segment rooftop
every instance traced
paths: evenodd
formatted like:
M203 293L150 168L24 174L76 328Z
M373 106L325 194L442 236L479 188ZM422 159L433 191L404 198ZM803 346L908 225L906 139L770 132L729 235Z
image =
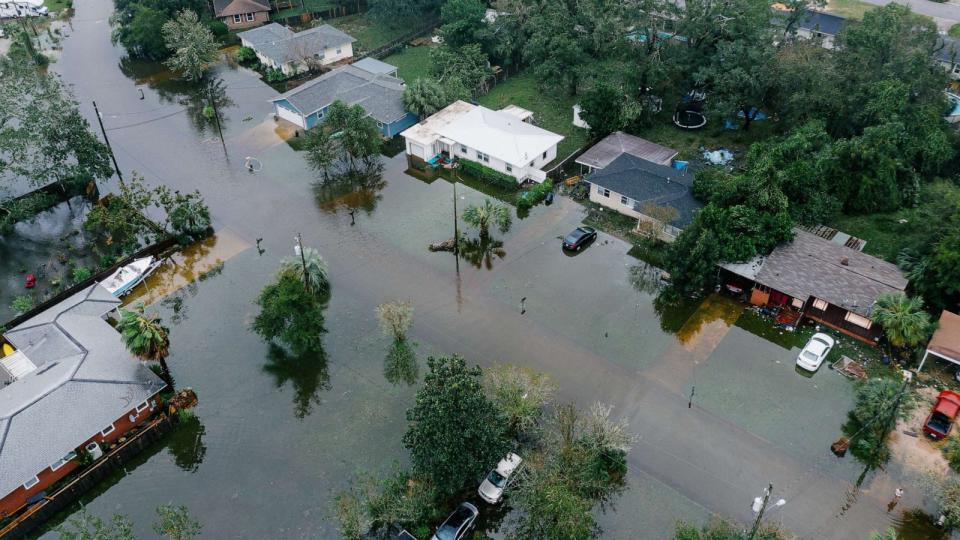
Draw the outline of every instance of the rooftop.
M398 69L397 67L372 57L366 57L351 64L356 67L364 70L370 73L377 74L396 76Z
M628 154L621 154L606 167L587 176L584 180L628 197L634 201L634 210L641 212L644 205L651 203L676 209L679 215L669 223L681 229L691 222L695 213L703 205L692 196L693 172L684 172Z
M148 399L164 387L164 383L140 361L127 352L118 332L103 318L104 314L116 308L121 302L98 284L94 284L6 332L4 338L18 350L17 377L0 378L0 497L12 491L114 422L132 408Z
M279 64L301 60L306 56L310 56L325 49L344 45L355 42L354 38L330 25L326 24L295 33L288 28L276 23L271 23L260 27L238 33L238 37L248 42L260 53Z
M939 36L935 56L939 61L949 63L955 63L960 62L960 40L947 36Z
M371 117L380 122L390 123L399 119L407 114L402 102L402 97L405 86L402 80L388 75L379 75L360 68L353 64L339 67L320 76L271 100L273 102L285 100L299 110L302 114L307 115L328 106L339 99L348 105L360 104Z
M233 16L233 15L269 11L271 10L269 0L214 0L213 3L215 16L220 17Z
M440 129L467 113L475 106L461 100L458 100L430 116L426 119L404 131L401 136L414 142L426 145L430 145L440 137L437 133Z
M669 165L678 152L672 149L632 135L617 131L607 136L578 157L576 162L590 167L601 169L605 167L621 155L627 154L659 164Z
M943 357L951 358L960 363L960 315L951 312L943 309L939 322L938 327L927 346L927 350Z
M907 280L896 265L833 242L795 227L793 241L778 246L768 257L760 257L745 263L720 265L728 270L794 297L804 300L812 296L863 316L869 316L876 300L881 294L901 292L907 287Z

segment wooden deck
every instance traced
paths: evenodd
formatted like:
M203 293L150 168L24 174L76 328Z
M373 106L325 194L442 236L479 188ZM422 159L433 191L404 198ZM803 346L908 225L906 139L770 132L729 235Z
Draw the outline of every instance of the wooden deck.
M848 311L828 303L826 311L821 311L813 307L811 302L806 308L803 316L834 329L846 335L875 346L882 333L882 330L879 325L873 324L869 330L851 323L843 319Z

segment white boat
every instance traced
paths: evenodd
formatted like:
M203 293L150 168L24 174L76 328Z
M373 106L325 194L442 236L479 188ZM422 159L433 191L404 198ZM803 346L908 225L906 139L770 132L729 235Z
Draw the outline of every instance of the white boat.
M106 279L100 284L116 297L121 297L128 293L134 287L142 281L159 266L159 260L156 263L153 256L147 256L133 261L127 265L120 268Z

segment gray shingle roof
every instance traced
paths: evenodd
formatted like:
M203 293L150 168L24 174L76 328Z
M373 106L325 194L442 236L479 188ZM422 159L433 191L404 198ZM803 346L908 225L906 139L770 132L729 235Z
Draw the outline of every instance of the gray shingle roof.
M374 74L381 74L390 75L397 72L397 67L372 57L365 57L352 64L354 66Z
M677 155L677 151L635 136L618 131L607 136L578 157L576 162L595 168L603 168L610 164L616 158L625 153L659 164L668 164L673 157Z
M838 35L847 22L847 18L830 13L813 10L807 10L804 14L797 22L797 27L811 31L818 31L824 34L834 36ZM773 9L773 23L781 26L785 26L788 13L778 9Z
M9 493L163 388L164 383L124 348L120 335L101 317L121 303L101 286L94 284L5 333L6 339L36 366L36 370L0 388L0 497Z
M250 43L255 50L279 64L302 60L304 55L312 55L325 49L349 44L355 42L354 38L330 25L326 24L295 33L288 28L276 23L271 23L261 27L238 33L238 37Z
M640 211L644 203L651 202L660 206L668 206L678 210L678 216L669 224L682 228L691 222L695 213L703 205L692 196L693 172L683 173L672 168L645 160L629 154L622 154L611 162L608 166L587 176L584 180L592 184L599 185L634 200L635 210Z
M774 249L770 255L745 264L726 264L721 266L735 273L749 277L751 272L755 273L754 281L795 297L805 300L812 296L864 316L869 316L876 300L882 293L892 293L904 291L908 282L897 266L877 258L838 244L795 227L793 240Z
M330 71L270 101L286 100L306 116L339 100L349 105L360 104L372 118L380 122L389 123L397 120L407 114L402 101L403 92L405 87L402 80L388 75L377 75L351 65L345 65Z
M214 0L213 4L215 16L219 17L232 16L236 14L241 14L261 12L269 12L271 8L268 0Z
M936 59L942 62L949 63L951 64L960 62L960 40L946 36L940 36L937 43L937 50L935 54Z

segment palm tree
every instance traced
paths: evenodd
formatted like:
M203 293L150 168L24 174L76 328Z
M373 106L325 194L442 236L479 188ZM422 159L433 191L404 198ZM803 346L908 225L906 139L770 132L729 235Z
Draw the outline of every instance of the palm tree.
M510 211L505 205L493 203L487 198L482 206L470 205L463 212L463 219L470 225L479 229L480 237L486 239L489 235L489 226L494 223L499 229L503 233L510 229L511 223Z
M139 303L136 311L121 310L121 317L117 327L121 334L122 340L130 353L145 361L155 361L159 363L161 370L161 376L172 391L174 383L165 359L169 352L169 329L163 325L158 315L145 315L143 303Z
M898 348L913 347L922 343L928 338L932 328L930 316L927 312L923 311L923 301L920 297L911 298L902 293L885 293L877 299L876 306L872 314L872 320L882 326L886 335L893 346Z
M870 540L898 540L898 536L896 530L893 528L889 528L882 533L874 532L870 535Z
M302 256L289 258L284 259L281 264L281 272L289 272L295 275L299 279L304 281L309 291L319 296L326 294L329 290L328 270L323 258L315 248L308 247L302 249ZM306 272L306 278L304 278L304 272Z

